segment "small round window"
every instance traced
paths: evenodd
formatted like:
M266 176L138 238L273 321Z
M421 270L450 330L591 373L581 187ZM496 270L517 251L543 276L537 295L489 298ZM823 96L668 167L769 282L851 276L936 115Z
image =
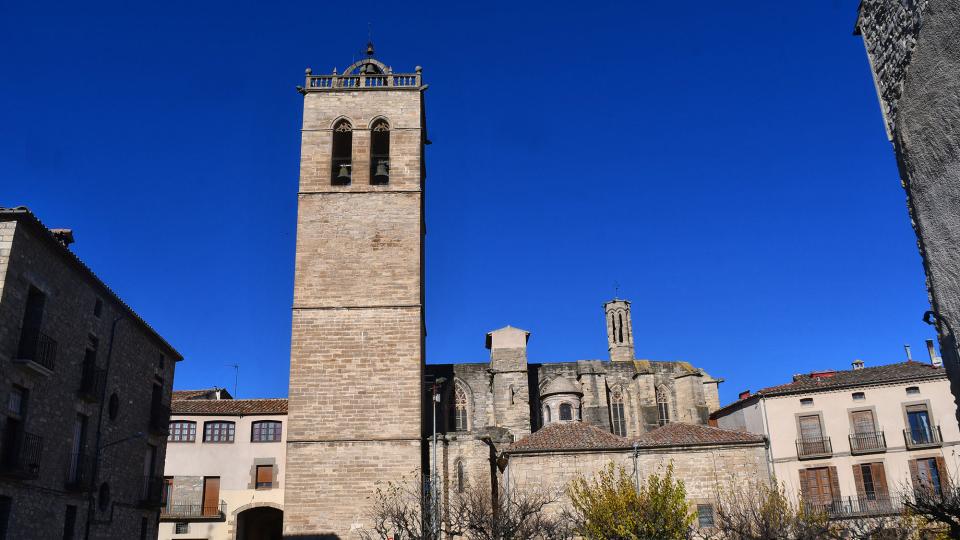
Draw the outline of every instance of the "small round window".
M98 494L98 506L101 511L105 511L108 510L110 503L110 488L108 483L104 482L100 486Z
M110 395L108 406L108 412L110 420L116 420L119 410L119 395L115 392Z

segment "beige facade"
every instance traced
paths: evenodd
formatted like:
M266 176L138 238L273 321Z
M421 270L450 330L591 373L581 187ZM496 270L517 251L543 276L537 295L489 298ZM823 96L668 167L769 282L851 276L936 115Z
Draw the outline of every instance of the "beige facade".
M829 512L841 515L851 512L882 510L888 505L897 506L901 496L927 485L938 489L948 478L957 479L960 463L956 451L960 441L960 430L956 424L953 398L944 368L930 364L911 362L876 367L834 372L820 372L795 376L794 382L747 395L714 414L716 424L721 428L747 431L768 436L770 443L770 464L777 479L796 500L802 497L805 503L828 507Z
M240 400L211 398L174 399L167 455L164 470L165 488L159 533L160 540L195 539L216 540L279 539L281 534L286 468L286 399ZM227 426L226 432L219 426Z

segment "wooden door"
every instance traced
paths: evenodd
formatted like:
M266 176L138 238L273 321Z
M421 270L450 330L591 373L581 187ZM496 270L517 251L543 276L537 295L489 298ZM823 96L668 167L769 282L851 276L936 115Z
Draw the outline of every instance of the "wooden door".
M800 428L800 436L803 453L806 455L826 453L825 443L823 439L820 418L818 415L801 416L799 420Z
M815 507L824 507L830 505L833 501L833 496L829 469L825 467L802 470L801 473L806 476L803 484L806 489L804 494L805 504L811 505Z
M205 477L203 491L203 509L202 514L205 516L213 516L218 514L219 510L219 501L220 477Z

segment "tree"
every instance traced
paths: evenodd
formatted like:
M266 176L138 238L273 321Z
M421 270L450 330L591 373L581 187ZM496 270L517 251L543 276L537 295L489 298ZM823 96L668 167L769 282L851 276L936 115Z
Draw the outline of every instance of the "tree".
M360 535L363 540L439 540L438 536L430 525L429 516L430 501L419 471L410 476L401 478L397 483L392 481L379 484L376 490L373 503L368 516L372 525L371 529L361 531Z
M905 502L908 515L921 522L924 528L946 532L945 538L960 538L960 488L947 484L939 490L926 487L913 490L912 497L908 497Z
M696 514L690 510L683 481L674 478L672 462L662 474L651 474L639 490L622 466L617 466L611 463L592 480L579 477L570 484L568 491L573 507L571 518L578 533L589 540L681 540L687 538Z

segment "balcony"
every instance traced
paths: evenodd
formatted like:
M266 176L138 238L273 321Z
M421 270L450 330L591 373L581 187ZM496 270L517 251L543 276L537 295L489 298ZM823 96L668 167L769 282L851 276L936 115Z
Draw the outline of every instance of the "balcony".
M36 478L39 474L40 465L43 443L42 437L22 431L18 426L12 429L8 426L3 435L3 447L0 453L0 474L21 478Z
M810 438L798 439L796 442L798 459L814 459L832 456L832 445L829 437L819 437L817 438Z
M328 75L313 75L311 70L307 70L305 87L297 87L301 93L313 91L326 91L348 89L392 89L396 88L419 89L421 85L421 70L417 69L415 73L387 73L369 74L365 73L345 75L339 75L335 73Z
M19 350L14 362L30 370L42 375L49 375L54 371L58 346L56 341L39 331L26 331L21 339Z
M149 425L151 433L161 435L167 435L169 427L170 411L170 407L165 405L158 404L154 404L151 408Z
M890 496L884 493L877 493L873 496L855 497L841 497L828 504L804 504L806 511L825 514L829 519L844 519L875 516L894 515L901 513L904 507L904 497Z
M855 455L886 452L885 434L881 430L880 432L867 432L857 433L849 435L849 440L851 453Z
M923 430L904 430L904 437L907 448L911 450L925 448L938 447L942 446L942 434L939 425Z
M162 503L164 484L164 478L155 476L144 476L142 482L142 486L139 504L144 507L160 507Z
M85 401L92 402L98 402L102 397L106 382L106 370L89 365L85 365L82 373L80 385L78 389L78 396Z
M79 453L71 453L65 483L66 489L70 491L85 491L91 488L92 484L93 468L94 458L93 454Z
M211 506L206 506L202 504L170 504L164 505L161 509L160 520L178 521L189 520L220 521L225 519L226 510L227 504L221 500L219 505Z

